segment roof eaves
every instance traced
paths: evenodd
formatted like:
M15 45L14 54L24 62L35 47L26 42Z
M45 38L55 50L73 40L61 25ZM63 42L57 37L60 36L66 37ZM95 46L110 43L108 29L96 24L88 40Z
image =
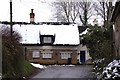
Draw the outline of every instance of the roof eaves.
M36 22L32 23L26 22L12 22L13 25L17 24L20 25L32 25L30 24L35 25L44 25L42 24L51 25L69 25L74 23L70 22ZM7 25L11 23L7 21L6 21L0 21L0 24L6 24Z
M55 44L49 45L37 44L20 44L23 46L78 46L80 44Z

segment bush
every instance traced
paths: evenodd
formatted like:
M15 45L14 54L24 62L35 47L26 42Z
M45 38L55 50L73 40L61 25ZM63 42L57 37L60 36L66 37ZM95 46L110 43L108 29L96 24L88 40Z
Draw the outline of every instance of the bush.
M98 79L109 80L120 80L120 60L113 60L113 61L109 63L106 67L104 67L102 74L98 76Z
M23 49L20 43L21 37L22 36L18 35L20 34L14 31L13 36L12 34L12 39L10 33L10 28L9 28L5 26L2 28L2 72L3 76L1 77L6 78L11 78L12 80L14 79L16 80L16 78L20 78L26 75L31 71L32 71L32 66L27 62L26 62L24 58L25 58L24 54Z
M23 69L22 73L24 77L26 77L30 75L31 73L32 71L33 73L33 67L29 62L25 61L23 64Z
M101 59L98 59L93 62L94 64L94 68L93 68L96 73L97 71L97 73L102 71L102 70L105 65L104 63L105 59L105 58Z

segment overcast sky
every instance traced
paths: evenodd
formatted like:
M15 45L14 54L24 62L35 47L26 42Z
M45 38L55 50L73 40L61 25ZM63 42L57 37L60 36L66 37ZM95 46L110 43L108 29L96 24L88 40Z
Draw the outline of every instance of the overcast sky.
M53 12L50 5L49 6L50 2L49 1L41 0L12 0L13 4L13 21L21 21L21 22L23 21L28 22L30 21L29 14L31 11L31 9L34 9L35 15L35 21L37 22L41 22L50 21L52 17L50 16L52 16L52 12ZM10 21L10 11L9 7L10 9L10 3L9 5L10 0L1 0L0 3L0 21Z
M53 20L53 15L55 11L54 10L56 9L52 9L54 8L50 6L51 2L55 0L12 0L13 4L13 21L28 22L30 21L29 15L31 11L31 9L34 9L35 17L35 22L43 22L52 21L52 20L55 21L55 19ZM0 11L1 9L0 14L0 21L10 21L10 3L9 5L10 0L1 0L0 3ZM95 17L92 17L92 20L89 21L91 24L92 22Z
M55 19L53 20L53 15L55 11L54 10L56 9L52 9L54 8L50 6L51 2L56 0L12 0L13 4L13 21L25 22L29 22L30 21L30 17L29 15L31 11L31 9L34 9L35 17L35 22L45 22L50 21L55 21ZM10 0L1 0L0 3L0 21L10 21L10 3L9 5ZM89 23L91 23L92 25L93 20L97 17L93 16L89 21ZM97 21L100 23L101 23L101 20ZM115 1L117 0L113 0ZM100 19L99 17L98 19Z

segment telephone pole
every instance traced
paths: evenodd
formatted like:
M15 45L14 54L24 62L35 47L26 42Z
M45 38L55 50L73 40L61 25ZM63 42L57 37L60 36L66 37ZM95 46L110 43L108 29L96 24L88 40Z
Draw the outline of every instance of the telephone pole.
M10 35L12 40L12 36L13 28L12 30L13 25L12 20L12 0L10 0Z

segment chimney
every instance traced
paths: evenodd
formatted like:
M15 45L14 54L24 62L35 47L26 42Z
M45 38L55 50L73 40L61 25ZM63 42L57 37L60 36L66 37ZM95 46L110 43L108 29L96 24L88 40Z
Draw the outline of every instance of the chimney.
M30 18L30 23L34 23L35 21L34 22L35 18L35 13L33 13L33 10L35 9L31 9Z

